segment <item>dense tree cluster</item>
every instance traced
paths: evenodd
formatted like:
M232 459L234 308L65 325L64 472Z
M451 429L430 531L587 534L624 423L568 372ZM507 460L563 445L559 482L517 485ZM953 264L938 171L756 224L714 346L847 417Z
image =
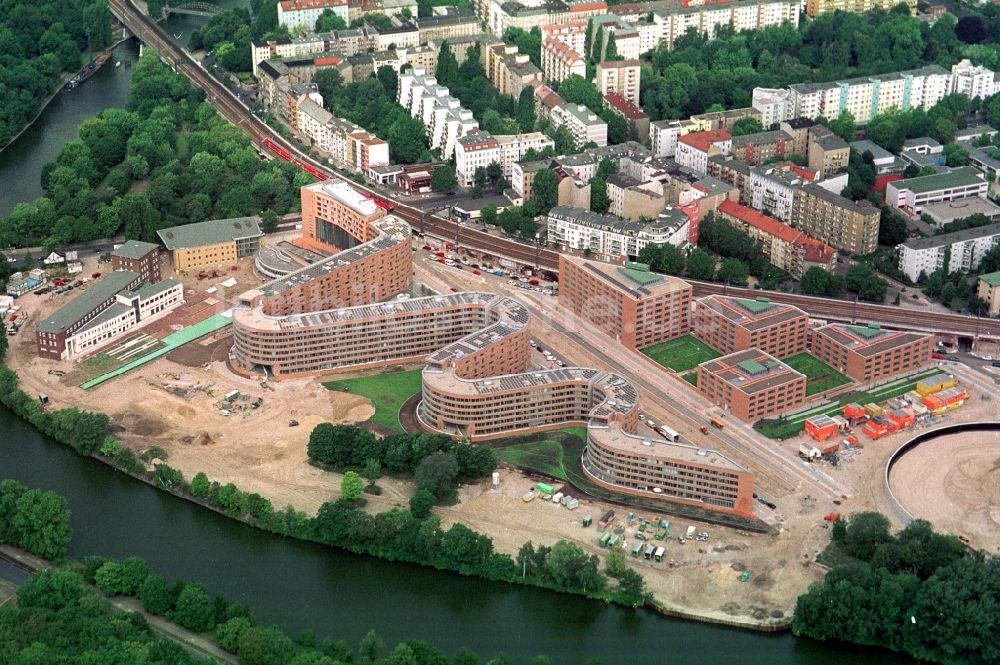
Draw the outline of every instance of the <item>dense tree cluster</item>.
M499 92L487 78L481 62L481 50L478 44L467 48L465 60L460 66L450 46L444 41L439 53L434 75L438 83L449 88L451 95L460 100L463 107L471 111L479 123L482 130L496 134L516 134L522 130L517 118L519 109L517 101Z
M865 263L856 263L849 268L845 277L845 283L848 290L857 294L860 300L880 303L884 301L888 284L885 279L878 276L872 266Z
M241 130L224 121L196 89L160 62L155 52L149 51L135 67L126 109L108 109L80 126L79 140L65 143L56 160L42 169L42 183L47 196L18 205L0 225L0 244L20 246L35 244L50 246L114 236L122 231L127 238L156 241L156 229L217 218L247 216L268 208L282 214L298 209L298 188L312 181L310 175L281 160L261 162L250 139Z
M1000 644L995 637L995 627L1000 621L1000 607L995 600L1000 596L1000 562L984 553L968 554L958 538L935 533L926 521L917 520L895 535L890 533L888 520L878 513L861 513L834 524L834 545L854 560L831 569L822 583L816 584L797 601L793 626L795 632L818 640L832 639L859 644L880 646L908 654L917 660L958 665L983 665L1000 661Z
M54 492L30 489L14 480L2 480L0 484L0 543L11 544L44 558L59 561L65 556L66 547L71 537L70 513L65 499Z
M389 145L390 158L393 162L406 164L431 161L425 126L419 119L411 117L395 100L397 76L391 67L382 66L375 77L345 85L339 72L334 69L324 69L317 72L314 79L323 97L326 108L336 116L350 120L387 141Z
M814 266L807 269L800 280L800 286L802 293L807 295L836 296L843 290L844 284L844 279L837 275L829 272L822 267Z
M753 87L782 88L794 83L819 82L916 68L934 62L948 68L964 56L979 64L997 63L995 43L1000 42L1000 11L995 5L982 8L977 25L984 28L972 35L973 43L964 32L958 34L955 18L948 14L932 25L907 14L905 7L898 7L887 13L879 10L861 14L842 12L827 13L809 21L798 30L788 24L737 34L721 31L711 41L692 30L677 40L673 51L662 47L652 53L652 66L643 68L642 107L653 119L680 118L703 112L716 105L726 108L749 108Z
M310 459L337 469L363 469L374 460L385 471L396 474L413 474L418 488L427 489L438 499L451 493L458 478L479 478L490 474L496 467L496 460L491 448L453 441L449 436L424 433L412 433L394 434L378 440L370 431L355 426L320 423L311 432L307 448Z
M251 55L251 40L254 36L251 29L251 19L247 9L239 8L222 11L212 16L206 24L194 30L190 37L189 48L193 50L202 49L213 52L216 59L225 69L234 72L248 72L252 70Z
M969 275L963 272L955 272L948 274L943 268L935 271L926 277L926 281L918 280L924 283L923 291L926 295L938 298L948 308L959 312L964 311L967 307L977 314L984 314L988 306L974 292L969 283ZM998 252L991 250L991 258L996 256Z
M111 15L104 0L8 0L0 4L0 100L0 147L4 146L38 113L42 100L49 94L64 72L75 72L82 67L81 53L88 50L95 52L111 45Z

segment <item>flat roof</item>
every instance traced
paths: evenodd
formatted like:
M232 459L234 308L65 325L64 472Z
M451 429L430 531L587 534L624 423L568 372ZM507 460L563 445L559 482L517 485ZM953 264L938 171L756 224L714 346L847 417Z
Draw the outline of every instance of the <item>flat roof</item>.
M708 466L736 473L747 473L749 469L715 449L701 448L681 443L671 442L657 436L645 437L631 434L614 425L600 428L591 427L591 432L599 432L600 441L602 445L634 454L638 454L645 458L666 459L702 466Z
M243 217L237 218L211 220L199 223L170 227L156 232L168 250L172 251L182 249L216 244L243 239L260 237L264 235L258 226L258 217Z
M976 196L955 200L923 207L924 213L945 223L964 218L976 214L982 214L988 218L995 219L1000 216L1000 207L987 199Z
M113 256L137 260L142 258L151 252L156 250L160 247L156 244L135 240L128 240L120 246L112 251L111 254Z
M691 290L691 285L676 277L654 273L644 273L641 277L642 281L636 279L639 269L635 267L625 268L615 265L587 260L563 254L561 258L576 265L601 280L609 284L629 297L637 300L658 294L681 290ZM656 279L647 279L645 275L654 275Z
M979 276L979 280L986 282L989 286L994 287L1000 286L1000 272L991 272Z
M358 214L366 217L376 214L380 209L371 198L367 197L359 191L344 181L336 180L329 180L305 186L310 190L336 200L349 208Z
M733 323L751 331L755 331L802 317L808 316L804 311L791 305L776 303L764 298L753 300L745 298L732 297L719 295L708 295L697 300L698 307L705 307L722 316Z
M908 190L916 194L968 186L985 184L986 182L978 170L970 166L966 166L953 169L945 173L910 178L890 183L887 185L899 191Z
M920 250L931 249L990 236L1000 235L1000 222L979 227L967 229L930 237L909 239L899 246L912 250Z
M863 357L870 357L884 352L899 346L917 341L921 339L931 337L931 335L922 333L887 330L877 326L864 326L844 324L829 324L815 330L814 333L823 335L839 345L846 348L851 352L857 353Z
M699 368L714 375L735 389L747 394L754 394L787 383L805 380L805 376L774 357L756 348L751 348L699 364Z
M130 271L113 271L105 276L68 303L48 316L38 322L36 329L41 332L57 334L62 333L90 313L101 303L133 285L140 278L137 273Z

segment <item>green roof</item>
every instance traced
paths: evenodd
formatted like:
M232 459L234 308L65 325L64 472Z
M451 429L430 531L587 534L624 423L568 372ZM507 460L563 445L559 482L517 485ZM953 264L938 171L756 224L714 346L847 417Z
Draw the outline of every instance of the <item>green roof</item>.
M139 278L139 274L129 271L114 271L105 276L73 300L38 323L36 329L41 332L58 334L63 332L89 314L103 302L129 287Z
M139 260L152 251L158 249L158 245L150 243L134 240L128 240L119 247L110 253L114 256Z
M253 217L212 220L204 222L172 227L157 231L160 238L168 250L182 249L217 244L240 239L260 237L263 235L258 224L258 218Z
M774 307L773 303L766 299L759 300L755 300L740 298L734 298L734 300L744 308L753 313L760 313Z
M994 287L1000 286L1000 272L994 272L980 275L980 280L985 281L989 286Z
M738 362L738 367L746 373L750 375L756 375L761 374L767 371L767 367L761 363L751 359Z
M660 276L647 270L643 270L630 267L620 267L618 270L621 274L641 285L646 285L660 280Z
M916 193L922 193L945 189L981 184L986 182L974 167L960 167L944 173L906 179L888 184L898 190L906 189Z

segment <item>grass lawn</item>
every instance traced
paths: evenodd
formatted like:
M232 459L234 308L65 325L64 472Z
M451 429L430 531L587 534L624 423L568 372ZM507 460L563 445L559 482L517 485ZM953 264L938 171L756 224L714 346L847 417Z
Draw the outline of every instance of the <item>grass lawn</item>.
M586 429L581 427L570 427L565 429L509 438L492 443L497 459L518 467L533 471L562 480L567 480L567 474L563 462L564 444L575 444L582 447L586 439Z
M323 384L327 389L357 394L371 399L375 407L375 412L370 419L371 422L398 432L403 432L398 417L399 410L406 401L421 390L421 370L410 370L328 382Z
M685 372L694 368L701 363L720 357L719 353L690 334L642 349L643 353L659 364L676 372Z
M690 384L695 387L697 387L697 371L691 371L681 376L682 379Z
M850 378L838 372L834 369L808 353L803 352L787 358L783 361L793 369L803 374L807 377L806 395L809 396L826 391L851 382Z

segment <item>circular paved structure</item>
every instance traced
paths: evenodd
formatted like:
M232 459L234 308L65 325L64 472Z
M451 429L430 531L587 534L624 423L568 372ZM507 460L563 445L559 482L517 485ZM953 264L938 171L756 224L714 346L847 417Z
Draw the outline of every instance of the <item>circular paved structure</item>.
M890 461L887 473L889 487L899 504L914 517L929 520L937 530L949 532L967 538L974 547L995 551L1000 547L1000 423L955 426L922 434L901 447Z

